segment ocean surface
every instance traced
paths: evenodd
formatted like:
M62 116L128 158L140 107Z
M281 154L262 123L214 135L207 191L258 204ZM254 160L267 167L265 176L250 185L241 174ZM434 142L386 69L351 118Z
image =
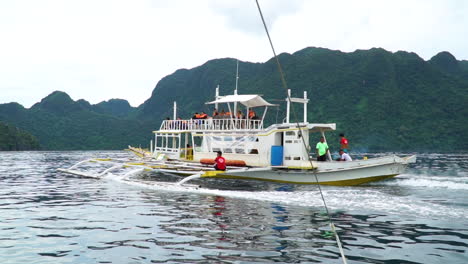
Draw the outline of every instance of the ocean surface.
M334 237L330 235L329 220L317 186L304 186L242 181L206 179L192 183L200 186L183 187L156 183L159 176L167 181L177 181L176 177L149 173L126 182L114 174L99 180L63 174L55 170L61 167L66 168L81 160L99 157L125 158L131 154L121 151L77 151L73 152L0 152L0 264L15 263L29 264L38 263L287 263L343 263ZM322 186L323 194L332 219L337 227L348 263L423 263L468 264L468 154L419 154L416 164L412 164L404 174L389 180L353 187L338 187ZM98 171L100 164L92 164L85 169ZM369 157L383 154L364 154Z

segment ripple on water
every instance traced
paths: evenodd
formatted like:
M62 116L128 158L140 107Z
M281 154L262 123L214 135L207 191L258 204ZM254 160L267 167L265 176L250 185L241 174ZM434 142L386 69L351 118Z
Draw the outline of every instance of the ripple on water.
M301 262L316 263L341 263L334 238L329 233L328 221L318 189L313 186L290 186L274 184L238 184L235 191L204 188L189 188L166 185L159 186L141 179L134 182L124 182L114 175L100 181L63 175L54 171L58 167L67 167L82 159L108 155L118 158L125 156L125 152L32 152L0 153L0 208L2 216L0 223L0 263L185 263L243 263ZM391 180L358 187L323 187L323 193L338 230L350 263L466 263L468 243L467 208L467 181L468 155L424 155L406 174Z

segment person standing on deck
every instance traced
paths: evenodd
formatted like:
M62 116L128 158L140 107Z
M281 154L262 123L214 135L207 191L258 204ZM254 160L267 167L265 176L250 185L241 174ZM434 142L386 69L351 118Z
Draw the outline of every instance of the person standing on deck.
M324 137L322 137L320 138L320 142L318 142L316 146L317 154L317 161L326 161L326 155L329 149L328 145L325 141Z
M217 151L217 156L215 160L215 167L214 165L215 170L220 170L225 171L226 169L226 162L224 158L222 157L222 153L221 151Z
M258 118L254 110L253 109L249 109L248 118L252 120L253 119L258 119Z
M186 159L191 160L193 160L193 148L189 145L191 144L187 144L186 147Z
M341 149L346 153L348 153L349 150L348 141L345 137L343 132L342 134L341 132L340 137L341 137L340 142Z

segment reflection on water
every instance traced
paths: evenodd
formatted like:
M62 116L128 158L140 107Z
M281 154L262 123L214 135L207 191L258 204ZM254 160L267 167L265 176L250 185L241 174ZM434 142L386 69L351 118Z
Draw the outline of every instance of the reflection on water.
M0 263L259 263L342 263L334 238L329 235L329 222L316 187L242 182L233 183L207 182L214 187L224 184L221 190L211 188L177 189L140 183L134 185L114 179L97 180L68 176L56 172L56 168L70 166L79 160L100 156L125 157L125 152L0 152ZM349 263L467 263L468 233L468 206L466 198L468 194L468 155L436 155L432 154L421 157L407 173L395 179L356 187L324 187L323 191L334 222L338 229ZM230 185L236 188L228 190Z

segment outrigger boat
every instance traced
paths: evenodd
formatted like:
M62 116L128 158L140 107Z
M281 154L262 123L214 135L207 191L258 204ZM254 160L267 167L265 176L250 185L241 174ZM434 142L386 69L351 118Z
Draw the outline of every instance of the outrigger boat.
M164 120L158 130L154 131L154 140L150 141L150 151L129 146L129 150L138 156L138 161L114 161L107 159L94 159L83 161L67 169L59 169L59 171L89 177L99 178L118 169L131 167L135 169L125 173L125 177L148 171L188 176L177 183L182 184L194 178L244 179L296 184L349 185L355 185L389 178L403 173L408 164L416 161L416 155L401 157L395 155L351 161L333 161L328 152L328 161L321 162L311 160L309 153L316 150L309 145L309 136L317 132L317 138L322 135L325 139L325 132L336 130L336 124L308 123L307 118L307 105L309 100L305 91L303 98L291 98L290 89L286 101L286 116L283 122L264 127L265 116L269 107L275 106L256 94L237 94L237 88L233 95L219 96L219 88L216 88L216 100L206 103L218 109L218 104L226 104L230 113L237 113L238 107L243 106L247 113L245 118L238 118L234 115L224 118L195 119L183 120L177 119L177 106L175 102L173 120ZM88 173L75 169L80 165L89 162L110 163L110 167L99 173ZM290 111L291 103L303 103L303 122L290 123ZM222 151L228 166L225 171L215 171L212 165L217 151ZM248 111L253 108L257 109L264 108L263 115L255 119L249 119Z

